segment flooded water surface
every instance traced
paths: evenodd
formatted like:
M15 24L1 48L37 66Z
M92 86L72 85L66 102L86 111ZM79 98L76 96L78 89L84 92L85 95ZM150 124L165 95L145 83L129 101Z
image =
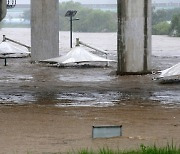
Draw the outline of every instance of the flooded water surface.
M76 67L70 67L66 68L49 66L41 64L30 64L30 57L26 58L16 59L8 59L8 66L4 68L4 60L0 58L0 105L28 105L32 104L43 105L48 105L58 107L92 107L133 106L145 107L148 106L157 106L179 108L180 106L180 83L170 84L161 84L152 80L154 76L152 75L136 76L116 76L116 63L110 63L108 68L105 63L101 64L101 67L98 67L94 64L79 65ZM152 36L152 63L154 71L162 70L180 62L180 38L174 38L166 36ZM83 41L89 44L107 51L109 52L109 58L115 60L117 59L116 47L117 45L116 39L117 37L116 33L74 33L74 38L78 37ZM8 37L29 45L30 45L30 29L0 29L0 35L6 34ZM60 55L63 55L69 51L69 32L60 32Z

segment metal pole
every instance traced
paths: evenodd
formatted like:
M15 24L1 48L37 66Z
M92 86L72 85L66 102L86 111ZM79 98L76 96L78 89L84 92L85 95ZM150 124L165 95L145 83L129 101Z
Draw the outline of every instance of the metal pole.
M5 65L3 66L7 66L7 59L5 57Z
M31 47L26 45L19 42L6 37L5 38L5 42L7 40L17 44L25 47L30 51Z
M72 16L70 16L70 48L72 48Z
M76 46L80 46L80 43L79 38L76 38Z
M100 52L106 55L106 59L108 59L108 53L107 52L97 48L91 46L87 44L80 41L79 38L76 38L76 46L80 46L80 44L92 49ZM106 66L109 66L109 62L107 62Z
M7 41L6 40L6 36L4 34L3 36L3 42Z
M79 41L79 44L83 45L94 50L98 51L102 53L107 54L107 52L103 50L93 47L81 41Z

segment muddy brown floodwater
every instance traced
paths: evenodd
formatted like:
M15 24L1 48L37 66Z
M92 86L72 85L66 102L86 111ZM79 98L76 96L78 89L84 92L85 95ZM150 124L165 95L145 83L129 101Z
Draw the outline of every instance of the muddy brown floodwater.
M8 59L8 66L4 67L4 60L0 58L0 153L10 154L13 153L23 154L28 152L37 153L49 153L61 152L63 153L84 148L95 149L102 147L108 147L116 149L137 149L141 144L150 145L156 144L162 146L172 142L179 146L180 140L180 84L160 84L152 80L155 75L133 76L115 76L116 64L112 63L107 68L104 63L98 68L99 64L83 65L79 65L75 67L53 67L49 65L39 64L30 64L30 58L22 58L18 59ZM165 36L153 36L153 41L152 45L153 51L152 61L153 71L162 70L180 62L180 38L172 38ZM108 51L110 59L116 59L116 33L74 33L74 37L78 37L88 43ZM122 137L103 139L92 139L92 125L122 125L123 128ZM6 34L9 37L30 45L30 29L0 29L0 35ZM60 54L62 55L69 50L68 45L69 32L60 32Z

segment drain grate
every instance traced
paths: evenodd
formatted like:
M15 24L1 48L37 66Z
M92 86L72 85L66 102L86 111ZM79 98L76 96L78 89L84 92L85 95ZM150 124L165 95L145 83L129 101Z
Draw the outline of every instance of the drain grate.
M122 126L113 126L107 125L109 126L93 126L92 129L93 129L92 132L92 137L93 139L98 138L105 138L118 137L122 136Z

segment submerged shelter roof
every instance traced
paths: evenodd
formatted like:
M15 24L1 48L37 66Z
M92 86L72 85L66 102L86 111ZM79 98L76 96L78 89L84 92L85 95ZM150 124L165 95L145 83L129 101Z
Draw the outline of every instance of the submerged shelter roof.
M159 77L161 78L175 76L180 76L180 63L177 64L165 70L161 71L161 73Z
M17 54L30 54L30 52L22 50L23 49L17 48L17 47L13 45L8 42L1 42L0 45L0 55L7 55L14 54L12 55Z
M69 52L65 55L60 57L48 59L46 60L41 61L44 62L53 62L62 64L75 63L92 62L111 62L111 61L115 62L114 60L110 60L105 58L103 58L92 53L84 49L83 47L78 46L74 48Z

